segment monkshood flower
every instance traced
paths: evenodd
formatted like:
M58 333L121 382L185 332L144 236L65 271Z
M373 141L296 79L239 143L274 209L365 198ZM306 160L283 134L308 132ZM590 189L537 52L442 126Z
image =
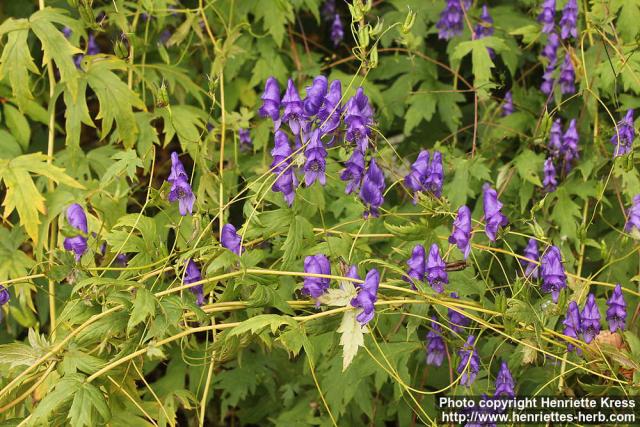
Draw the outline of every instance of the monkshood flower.
M117 265L123 266L123 267L128 265L129 259L127 254L123 253L120 253L122 254L118 254L115 258L115 261Z
M336 5L335 0L325 0L322 7L321 12L322 17L325 21L329 21L332 19L336 12Z
M359 195L361 199L367 207L363 216L366 218L370 215L376 218L379 214L378 210L384 201L383 193L385 186L384 176L374 159L371 159L367 170L363 179Z
M309 117L315 116L318 112L322 104L327 93L328 83L327 78L321 75L314 78L311 86L306 87L306 91L307 95L303 102L304 113Z
M331 25L330 37L333 43L336 48L344 38L344 28L339 14L336 13L334 17L333 21Z
M463 314L450 308L448 310L448 317L450 321L452 330L459 333L462 332L463 328L468 326L471 322L471 320ZM452 292L449 296L455 299L459 299L458 292Z
M250 150L253 148L253 144L251 138L249 129L245 129L241 128L238 131L239 142L241 151L242 150Z
M625 331L626 316L627 318L626 302L623 295L621 285L617 284L611 296L607 301L606 319L609 325L609 328L612 333L618 330Z
M631 209L628 210L627 215L628 218L624 228L626 232L631 232L635 228L636 231L640 231L640 193L633 198Z
M464 254L464 259L466 260L470 252L471 247L470 244L472 226L471 225L471 211L465 204L458 209L457 216L453 223L453 230L451 235L448 239L449 243L455 244Z
M355 142L364 155L367 149L371 131L369 127L373 122L373 112L368 98L364 93L363 87L359 87L356 91L356 94L347 101L345 108L345 112L344 121L347 128L345 136L346 141Z
M431 316L431 330L426 335L427 346L426 349L426 365L441 366L446 353L445 343L442 337L442 328L435 321L435 317Z
M86 54L78 54L74 55L74 62L77 68L81 67L82 60L84 59L85 55L95 55L100 53L100 49L93 34L89 34L88 36L86 48Z
M430 157L428 150L422 150L419 154L415 162L411 166L411 172L404 178L404 182L408 189L414 192L412 200L413 204L416 205L418 193L426 189L424 183L427 179L430 169L429 165Z
M354 149L350 158L345 163L345 168L342 172L340 178L347 183L345 191L346 194L350 194L359 189L365 169L365 162L363 153L358 149Z
M358 295L351 300L351 306L363 309L356 317L356 320L362 325L366 325L373 318L375 310L375 303L377 299L377 293L380 277L378 270L374 268L368 272L363 283L355 285L359 290Z
M634 139L635 139L634 116L634 109L629 109L624 117L617 125L617 133L611 137L610 141L614 146L614 157L625 155L631 151Z
M171 153L172 163L171 172L167 180L172 184L168 199L171 203L178 201L180 214L184 216L193 212L193 207L195 200L195 196L189 183L189 180L185 170L176 152Z
M7 289L2 285L0 285L0 306L2 306L9 302L10 298L10 295Z
M445 7L441 12L439 21L436 24L436 28L439 30L438 34L438 38L447 40L461 33L463 29L464 13L462 7L469 9L471 1L464 0L461 8L461 0L447 0Z
M277 176L276 180L272 186L272 191L283 193L284 198L288 205L292 206L295 196L295 190L298 186L298 182L293 169L290 165L292 151L288 137L283 131L278 130L275 134L275 145L271 152L272 160L271 166L274 172Z
M65 250L74 252L77 263L88 249L87 240L85 236L88 232L87 219L83 208L78 204L72 204L67 209L66 215L68 224L83 233L75 236L65 238L63 244Z
M569 337L579 340L579 335L582 331L582 324L580 312L578 305L575 301L571 301L567 309L567 312L563 321L564 329L563 334ZM572 351L576 347L572 344L568 342L567 347L568 351Z
M565 54L565 59L560 72L559 82L562 94L571 94L575 93L575 73L573 65L569 53Z
M431 286L436 292L441 293L444 291L443 285L449 283L447 273L445 269L446 265L441 257L439 246L435 243L431 245L426 264L426 276L427 280Z
M473 383L480 368L480 360L477 352L474 346L476 336L470 335L467 339L464 345L458 352L460 359L460 361L457 367L457 373L462 375L461 377L460 384L470 387L472 383Z
M509 116L509 115L513 114L515 110L514 108L512 96L512 92L508 91L505 95L501 113L503 117Z
M543 181L543 185L546 192L553 192L557 188L557 184L556 171L553 161L554 160L550 157L545 160L543 170L544 174Z
M480 17L480 21L475 28L476 38L480 39L494 34L493 19L490 15L486 4L484 4L482 8L482 13Z
M171 160L172 162L170 174L166 181L173 183L179 180L188 180L189 178L186 172L177 152L171 152Z
M581 324L584 341L588 344L599 334L601 328L600 323L601 318L598 307L595 300L595 296L591 293L587 296L587 300L581 314Z
M543 283L542 284L542 291L546 293L552 293L552 298L554 303L557 303L561 289L566 288L566 276L562 261L562 257L559 249L555 246L551 246L543 255L541 259L541 267L540 272Z
M444 172L442 160L442 155L439 151L435 151L432 157L431 161L429 165L429 172L426 179L425 184L428 190L437 197L441 197L444 177Z
M223 226L221 234L221 245L226 248L240 256L242 251L241 242L241 238L238 234L235 227L232 224L228 223Z
M187 264L186 270L183 281L185 285L188 285L197 282L202 281L201 273L197 265L194 261L190 259ZM197 304L200 306L204 304L204 294L203 285L199 284L189 288L190 291L195 295Z
M280 88L277 80L273 77L269 77L266 82L264 91L261 97L263 103L259 110L259 114L263 117L270 117L274 124L274 128L277 130L281 124L280 115L281 100L280 95Z
M301 130L305 128L306 122L304 111L303 103L292 79L289 79L287 88L281 102L283 109L282 122L287 122L291 130L294 135L299 135Z
M542 52L542 56L548 59L550 64L555 64L557 57L557 51L560 45L560 38L556 32L551 32L548 36L547 43L544 47Z
M413 285L414 289L415 287L413 284L414 280L424 281L426 263L425 265L426 252L424 246L418 244L413 248L411 257L407 261L408 268L407 271L407 275L402 278Z
M550 95L553 90L555 80L553 75L555 70L555 62L548 65L545 69L542 79L542 83L540 87L541 92L546 95Z
M321 185L326 185L326 178L325 173L327 152L320 138L320 130L316 128L312 132L308 143L305 150L305 158L306 158L304 167L305 179L305 183L307 187L311 186L317 179Z
M563 153L564 157L565 167L565 171L568 172L571 170L571 164L573 160L578 159L579 155L578 153L579 149L578 145L579 139L579 135L577 129L577 124L576 119L572 119L569 124L567 129L563 136L561 152Z
M577 27L578 9L578 5L576 0L568 0L563 10L561 19L559 23L561 27L561 35L562 39L566 39L571 36L577 39Z
M556 0L545 0L542 6L542 10L538 17L538 21L543 24L542 32L549 33L553 31L555 25L554 18L555 20Z
M320 129L323 136L333 132L337 129L340 124L342 109L340 105L341 95L341 84L340 80L333 80L330 84L329 89L324 99L324 101L317 114L318 120L320 124Z
M515 396L515 389L514 391L515 384L510 371L506 362L503 361L501 365L500 369L497 375L495 383L496 388L494 396L498 396L513 397Z
M534 261L539 261L539 254L538 245L536 239L530 238L524 250L523 254L525 257ZM521 264L524 269L525 276L531 279L538 279L539 275L539 268L537 263L524 260L520 260Z
M495 241L497 232L500 227L505 227L508 223L508 219L501 211L503 204L499 201L497 193L490 185L488 182L483 185L483 194L484 214L486 223L485 228L485 232L491 241Z
M71 28L65 26L62 30L64 37L68 39L72 35L72 31Z
M548 149L551 154L554 158L559 158L561 153L563 143L562 140L563 131L562 128L562 122L560 118L557 118L553 123L550 131Z
M304 261L304 273L331 275L330 263L326 256L322 254L318 254L311 256L307 256ZM324 294L329 287L330 279L318 277L305 277L303 286L302 293L310 296L314 298L317 298Z

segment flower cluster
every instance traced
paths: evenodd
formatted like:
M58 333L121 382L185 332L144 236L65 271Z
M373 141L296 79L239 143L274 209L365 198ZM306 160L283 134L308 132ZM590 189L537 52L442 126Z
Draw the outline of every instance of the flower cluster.
M80 261L81 257L87 252L88 247L86 234L88 234L87 218L83 208L78 203L70 205L67 209L66 214L68 224L75 229L82 233L72 237L65 238L63 244L65 250L74 252L76 261Z
M458 209L456 220L454 220L452 234L449 236L448 241L453 244L455 243L458 248L463 252L464 258L466 260L470 252L471 248L470 242L471 238L471 211L465 204Z
M430 153L426 150L422 150L419 154L417 159L411 166L411 171L404 179L405 185L414 193L413 202L415 204L418 197L418 193L423 192L430 192L436 197L441 197L444 178L444 170L442 160L442 155L439 151L434 151L432 159L430 161Z
M275 133L275 145L271 152L272 158L271 169L276 176L276 179L272 186L272 191L282 193L286 202L290 206L292 205L295 197L295 190L299 184L294 170L292 166L292 156L293 152L290 145L289 138L285 132L279 129Z
M192 214L195 201L195 196L190 185L188 176L176 152L172 152L171 155L172 165L170 174L167 180L171 185L171 187L168 199L172 203L178 200L180 215L185 216L188 214Z
M485 183L483 186L483 201L485 221L486 221L485 232L491 241L495 241L498 230L501 227L505 227L508 223L508 219L501 211L503 205L499 200L496 190L491 187L489 183Z
M563 322L564 327L563 334L567 336L575 339L579 339L579 335L581 332L581 317L579 307L575 301L570 301L565 318ZM573 351L574 345L570 343L567 344L568 351Z
M383 193L385 188L385 184L384 175L381 170L377 165L374 159L372 158L364 176L359 194L361 200L366 206L364 214L365 218L369 216L377 217L380 214L378 210L384 201Z
M543 181L543 185L546 192L554 192L558 185L557 172L557 167L566 174L570 172L574 163L579 157L579 135L577 129L577 121L572 119L563 135L562 130L562 122L559 117L553 123L551 127L548 146L549 156L545 161L543 170L544 174Z
M189 259L186 268L183 281L185 285L190 285L190 284L202 281L201 273L197 265L193 260ZM204 292L202 284L192 286L188 289L195 295L197 304L201 306L204 302Z
M462 33L463 28L465 11L471 7L471 0L447 0L445 7L441 12L439 21L436 24L436 28L439 30L438 35L439 39L443 39L447 40Z
M562 262L562 257L559 249L555 246L551 246L543 255L541 259L540 275L542 279L542 291L546 293L552 293L553 302L557 303L560 291L567 286L566 283L566 274Z
M475 30L476 38L479 39L490 36L494 35L493 19L489 13L488 8L485 3L482 8L482 12L479 23L476 25Z
M329 261L325 255L321 254L317 254L312 256L307 256L304 261L304 273L331 275L331 269ZM316 298L320 297L329 288L330 279L326 278L309 276L305 276L302 293L306 295Z
M467 339L463 348L458 351L460 361L457 367L457 373L461 375L460 384L470 387L480 369L480 361L479 356L475 348L475 336L470 335Z
M426 364L436 366L441 366L446 352L446 348L444 340L442 336L442 329L439 324L437 324L434 317L432 316L430 331L426 335L426 340L427 344L426 349Z
M577 29L578 7L576 0L568 0L563 10L561 19L559 23L561 27L561 35L562 39L567 39L570 37L577 38Z
M624 117L617 125L617 132L611 137L610 141L614 146L614 157L622 156L630 152L635 138L634 117L634 109L629 109Z
M609 325L610 332L614 332L618 329L622 331L625 330L625 326L627 314L626 307L627 307L622 290L621 286L618 282L611 296L607 301L606 319Z
M413 288L415 288L413 281L416 280L420 281L424 281L426 264L426 253L425 249L423 245L418 244L413 248L411 257L407 261L408 268L407 273L403 280L410 282Z
M356 308L360 308L363 310L356 316L356 320L363 325L366 325L373 318L375 310L374 304L377 299L377 294L380 278L379 273L377 269L371 269L367 274L363 284L356 284L359 291L357 296L351 300L351 305Z
M538 279L539 275L538 269L539 270L537 262L539 259L539 252L538 247L537 240L530 238L524 250L523 256L535 262L525 260L521 260L521 264L524 269L524 273L527 278L534 279Z
M331 26L330 37L333 43L336 48L344 38L344 29L339 13L335 13Z
M555 26L555 22L556 0L544 0L541 11L538 17L538 21L542 23L543 25L542 31L546 33L552 32Z
M494 396L515 397L515 383L513 379L510 371L506 362L502 361L501 366L496 378L495 385L496 390Z
M414 280L422 281L426 278L430 285L436 292L441 293L444 291L443 285L448 283L448 276L446 270L446 265L440 255L440 250L437 244L433 243L431 247L427 258L425 248L421 245L416 245L413 250L410 258L407 262L408 267L407 274L404 278L406 282L407 280L415 289Z
M581 328L584 340L587 344L594 340L599 333L601 328L600 322L601 318L598 307L595 300L595 297L591 292L587 298L585 305L581 314Z

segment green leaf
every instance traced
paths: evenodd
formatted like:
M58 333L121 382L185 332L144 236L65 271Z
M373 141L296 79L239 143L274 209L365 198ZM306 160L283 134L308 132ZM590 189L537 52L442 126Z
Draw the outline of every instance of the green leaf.
M83 123L88 126L95 127L95 125L91 119L86 101L86 93L87 81L83 77L78 83L78 93L75 100L69 91L65 91L63 98L66 106L65 113L65 127L66 137L65 141L67 146L71 146L80 147L81 126Z
M544 159L542 154L537 154L527 148L520 154L514 158L514 164L518 173L521 177L523 179L539 187L542 187L542 183L538 174L542 170Z
M491 83L492 72L491 71L494 65L488 50L490 48L497 52L507 49L504 40L491 36L483 38L459 43L455 48L451 60L458 63L470 52L472 56L472 69L474 77L474 85L478 92L479 98L484 99L489 96L488 90L493 86Z
M561 186L554 192L555 196L554 206L551 218L555 223L559 225L560 229L562 235L575 239L577 236L578 220L580 217L580 207L574 202L564 186Z
M54 390L46 394L31 414L31 421L36 425L49 425L48 420L51 414L59 407L72 399L83 386L84 380L84 376L80 374L66 375L57 381Z
M296 325L296 322L290 318L283 316L272 314L265 314L256 316L244 321L239 325L231 329L227 335L227 339L239 335L249 332L256 334L265 328L269 327L274 334L280 326L284 324L292 325Z
M96 418L95 413L99 414L100 418L105 422L109 420L111 416L111 412L101 391L96 387L89 383L84 383L80 389L75 393L71 407L68 416L71 426L77 427L92 426L100 424Z
M10 104L4 104L4 111L6 124L9 129L21 146L24 153L28 150L31 135L31 129L27 120L24 114Z
M323 305L344 307L345 306L349 306L352 299L357 296L357 292L353 282L347 281L340 281L340 288L330 288L316 300Z
M293 8L291 4L288 0L272 0L272 3L267 7L257 7L255 11L258 17L263 20L263 27L265 31L271 34L278 47L280 47L283 41L287 22L293 22L294 18Z
M288 234L286 239L282 246L284 252L283 257L283 267L289 267L297 258L301 256L304 238L309 238L313 236L313 227L306 218L296 215L290 225Z
M28 23L25 19L15 20L9 17L0 27L0 36L7 32L7 41L2 52L0 59L0 80L8 76L11 84L13 95L20 108L24 108L26 101L33 99L32 93L30 87L29 72L39 75L39 71L32 58L27 40L29 34Z
M612 9L620 6L620 13L615 28L622 36L627 43L633 42L640 29L638 23L640 20L640 6L636 0L612 0Z
M156 307L156 299L154 295L145 288L140 287L136 289L136 295L127 327L127 331L129 332L136 326L144 321L149 317L153 317L155 315Z
M18 366L32 366L43 354L37 349L20 342L15 342L13 343L0 345L0 365L4 365L11 369Z
M430 121L435 113L437 104L437 98L433 93L429 93L429 87L424 83L417 92L410 97L408 101L410 105L406 112L405 117L404 134L409 135L414 128L423 120Z
M112 159L118 160L110 166L104 174L101 180L103 186L110 184L112 180L121 176L124 172L133 182L137 181L136 170L143 167L142 161L139 159L135 150L129 149L124 151L120 151L113 155Z
M340 340L340 344L343 348L343 364L342 371L344 372L352 362L357 353L360 346L364 346L364 335L368 330L366 326L362 326L356 319L356 309L351 309L344 313L340 326L336 331L341 334Z

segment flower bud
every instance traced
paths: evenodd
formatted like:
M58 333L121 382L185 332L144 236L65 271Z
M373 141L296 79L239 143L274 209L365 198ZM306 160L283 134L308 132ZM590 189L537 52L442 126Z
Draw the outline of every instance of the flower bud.
M169 99L168 94L165 83L163 82L158 91L156 105L159 108L164 108L168 106L169 104Z
M367 25L361 25L358 30L358 37L359 47L363 50L367 48L370 42L369 31L369 26Z

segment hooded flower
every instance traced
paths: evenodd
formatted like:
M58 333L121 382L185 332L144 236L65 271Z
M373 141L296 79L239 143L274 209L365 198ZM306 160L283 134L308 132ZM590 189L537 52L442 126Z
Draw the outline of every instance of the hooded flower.
M305 156L306 158L304 167L305 177L305 183L307 187L311 186L317 179L321 185L326 185L326 178L325 174L327 153L320 138L320 132L317 128L312 131L309 143L307 145L305 151Z
M571 301L567 309L567 312L563 321L564 329L563 334L569 337L579 340L579 335L582 331L582 323L579 308L575 301ZM576 347L572 344L568 342L567 347L568 351L572 351Z
M326 256L322 254L318 254L311 256L307 256L304 261L304 273L331 275L330 263ZM318 298L325 293L329 286L330 280L329 278L314 277L305 277L303 287L302 293L310 296L314 298Z
M490 15L486 4L484 4L482 8L482 13L480 17L480 21L475 28L476 38L480 39L494 34L493 19Z
M576 0L568 0L563 10L561 19L559 23L561 27L561 35L562 39L568 39L571 35L573 38L577 38L577 27L578 9L578 5Z
M503 361L501 365L500 369L496 378L495 386L496 388L494 396L498 396L513 397L515 396L515 389L514 391L515 384L510 371L506 362Z
M245 129L241 128L238 131L239 143L241 151L242 150L252 150L253 148L253 144L251 138L249 129Z
M188 181L189 177L186 172L183 165L180 160L177 152L171 152L171 158L172 164L170 174L166 181L173 184L177 181L181 180Z
M471 320L463 314L450 308L448 310L448 317L450 321L452 330L459 333L463 331L463 328L468 326L471 322ZM460 299L457 292L450 293L450 297L456 299Z
M404 178L404 182L408 189L414 192L412 201L415 205L417 201L417 193L421 192L426 189L424 184L427 179L430 169L429 165L430 157L428 150L422 150L419 154L415 162L411 166L411 172Z
M566 288L566 276L562 262L562 257L559 249L555 246L551 246L543 255L541 259L541 265L540 272L542 279L542 291L546 293L552 293L553 302L557 303L561 289Z
M431 330L426 335L427 346L426 349L427 356L426 357L426 365L441 366L446 353L445 343L442 337L442 328L435 321L435 319L432 315Z
M330 21L333 17L336 12L336 5L335 0L325 0L322 7L321 12L322 18L326 21Z
M363 180L361 189L359 194L360 198L367 207L364 214L365 218L369 216L377 217L379 214L378 210L384 201L383 193L385 186L384 176L374 159L371 159Z
M413 284L413 280L424 281L426 263L425 265L426 252L424 246L418 244L413 248L411 257L407 261L408 268L406 277L404 275L404 280L410 282L415 289L415 287Z
M617 284L611 296L607 301L606 319L609 325L610 332L614 332L619 329L624 332L625 326L627 314L626 306L627 307L622 290L621 285Z
M548 59L550 64L555 64L557 59L557 51L560 45L560 38L556 32L551 32L548 36L547 43L544 47L542 52L542 56Z
M512 96L512 93L513 92L509 91L505 94L504 98L504 102L502 108L502 116L505 117L510 115L514 113L515 109L514 108Z
M302 130L306 127L306 123L304 111L303 103L299 96L298 92L292 79L289 79L287 88L282 100L283 112L282 121L288 123L289 127L294 135L298 136Z
M427 188L431 193L437 197L441 197L444 177L444 173L442 159L442 155L439 151L435 151L429 165L429 172L426 179L425 184Z
M584 341L588 344L599 334L601 328L600 323L601 318L598 307L595 300L595 297L591 292L587 298L585 305L581 314L581 324Z
M634 116L634 109L629 109L624 117L617 125L617 133L611 137L610 141L614 146L614 157L625 155L631 151L634 139L635 139Z
M276 180L272 186L272 191L283 193L286 202L291 206L295 196L295 190L298 186L298 182L291 164L291 158L292 152L288 137L283 131L278 130L275 134L275 147L271 150L272 160L271 167L273 171L277 176Z
M179 205L179 211L182 216L186 216L188 214L192 214L195 201L195 196L189 183L187 180L180 179L173 182L168 198L171 203L178 201Z
M527 246L525 247L523 255L527 258L535 261L539 261L539 254L538 245L536 240L531 237L528 241ZM521 264L525 271L524 272L525 276L531 279L538 279L539 275L537 263L524 260L521 260Z
M347 128L345 136L346 141L352 142L356 143L359 148L364 154L368 148L369 138L371 131L369 127L373 122L373 112L368 98L364 93L364 89L360 86L356 91L355 95L349 99L345 107L345 112L344 121Z
M187 285L197 282L202 281L202 277L199 269L197 265L194 261L190 259L187 264L187 265L184 277L184 284ZM199 284L189 288L189 289L196 297L196 301L199 306L203 305L204 301L204 296L203 285Z
M470 387L474 380L480 368L480 360L477 352L474 346L476 336L470 335L467 339L464 346L458 351L460 361L457 367L457 373L462 375L460 380L460 384Z
M330 36L335 48L337 47L344 38L344 28L342 22L338 13L336 13L332 22Z
M570 171L573 160L578 159L579 155L578 151L579 151L578 143L579 141L579 136L576 125L576 119L572 119L570 122L566 132L563 135L561 152L562 152L564 156L565 168L566 172Z
M307 96L303 102L304 113L309 117L315 116L318 112L322 104L327 93L328 84L327 77L320 75L315 77L311 86L306 87Z
M538 17L538 21L543 24L542 32L549 33L553 31L555 23L554 21L555 15L555 6L556 0L545 0L543 3L542 10Z
M502 214L501 210L503 205L498 198L497 192L491 187L489 183L485 183L483 187L483 194L484 214L486 223L485 228L485 232L491 241L495 241L497 232L500 227L504 227L508 224L508 220L506 216Z
M554 160L550 157L545 160L543 169L544 175L543 180L543 184L545 191L549 193L555 191L557 185L556 170L553 161Z
M555 70L555 62L548 65L545 69L542 79L543 81L540 88L541 92L546 95L550 95L553 90L555 80L553 75Z
M549 140L548 149L551 154L554 158L559 158L561 153L563 143L562 140L563 131L562 130L562 122L560 118L557 118L552 124L549 136Z
M448 276L445 270L446 266L440 255L440 250L437 244L433 243L431 247L429 253L426 265L426 276L427 280L431 286L436 292L441 293L444 291L443 285L448 283Z
M97 43L94 35L90 33L88 36L86 47L86 54L80 54L74 55L74 62L77 68L81 67L82 60L84 59L85 55L95 55L100 53L100 49Z
M357 296L351 300L351 305L354 307L360 308L363 310L356 316L356 320L362 324L360 325L365 325L374 317L375 308L374 304L377 299L377 293L380 277L378 271L374 268L369 271L365 278L364 283L356 285L359 291Z
M228 223L223 226L221 236L221 242L222 246L239 255L240 255L242 251L241 242L241 237L237 234L236 229L232 224Z
M280 92L280 88L277 80L273 77L269 77L266 82L264 91L261 97L263 103L259 110L259 114L263 117L270 117L274 123L274 127L277 131L280 125L280 109L281 105Z
M636 231L640 231L640 194L637 194L633 199L631 208L627 212L627 221L624 228L626 232L632 232L634 228Z
M462 8L469 9L471 1L467 0L464 0L462 6L460 0L447 0L445 7L441 12L439 21L436 23L436 27L439 31L438 34L438 38L447 40L461 33L462 33L463 27L464 13Z
M0 285L0 306L2 306L8 303L10 299L10 295L7 289L2 285Z
M324 101L317 114L318 120L320 124L320 129L323 136L333 132L337 129L340 124L342 109L340 105L341 95L342 97L341 88L341 84L340 80L333 80L330 85L326 96L324 97Z
M345 169L342 171L340 179L347 182L345 193L348 194L358 190L364 173L365 165L365 161L362 152L358 149L354 149L350 158L345 163Z
M569 53L565 54L565 59L560 71L559 82L562 94L572 94L576 92L575 85L575 73L573 65Z
M471 248L470 243L472 226L471 225L471 211L465 204L459 208L456 218L453 223L453 230L451 235L448 239L449 243L456 244L459 249L463 252L465 261L470 253Z
M67 209L67 221L70 226L78 230L82 233L73 237L68 237L64 239L63 245L65 250L74 252L77 263L88 249L87 239L85 236L88 232L87 219L83 208L78 204L72 204Z

